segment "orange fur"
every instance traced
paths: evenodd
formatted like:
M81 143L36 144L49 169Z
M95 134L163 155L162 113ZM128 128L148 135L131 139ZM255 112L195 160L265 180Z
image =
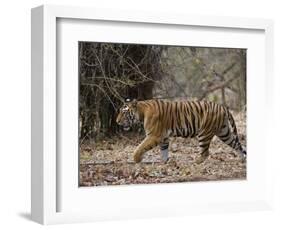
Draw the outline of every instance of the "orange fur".
M125 103L125 105L121 108L116 120L118 124L127 126L137 122L143 122L146 137L134 152L134 158L135 162L140 162L144 153L156 146L162 143L168 143L169 135L187 137L197 137L199 141L199 145L201 150L201 156L197 162L201 163L208 157L209 153L208 149L211 141L215 134L224 138L223 140L233 148L241 152L243 150L238 138L235 124L232 116L226 107L212 102L202 101L176 101L154 100L149 100L145 101L136 101ZM229 122L233 130L233 132L230 131Z

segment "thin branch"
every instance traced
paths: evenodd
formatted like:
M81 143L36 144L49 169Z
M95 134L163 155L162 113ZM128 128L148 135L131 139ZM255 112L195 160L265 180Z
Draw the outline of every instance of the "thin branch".
M83 64L84 64L89 67L97 67L99 65L95 64L90 64L83 60Z
M116 108L114 103L113 102L110 97L102 87L97 84L93 83L89 83L87 84L93 86L97 87L100 91L104 93L104 94L108 99L112 105L115 110L116 112L117 110L117 108Z
M112 81L118 82L124 85L129 86L134 86L134 84L132 83L123 81L118 78L102 77L93 77L88 79L106 79ZM84 85L83 84L87 85L88 83L92 83L90 82L83 82L80 84Z
M123 99L119 94L114 88L115 87L111 87L106 79L106 75L103 68L102 63L99 58L97 54L95 53L96 58L99 63L102 74L105 80L105 82L107 86L107 87L112 94L114 96L120 100L121 101L123 101Z
M240 76L239 75L238 73L237 75L236 75L233 77L222 83L217 85L210 88L202 94L202 95L199 100L201 100L205 98L206 96L212 92L217 91L215 90L221 89L225 87L231 82Z
M106 165L115 164L113 165L120 164L136 164L136 162L132 161L117 162L113 161L98 161L94 162L81 162L80 164L81 166L88 165ZM141 164L163 164L163 161L143 161L141 162L139 163Z

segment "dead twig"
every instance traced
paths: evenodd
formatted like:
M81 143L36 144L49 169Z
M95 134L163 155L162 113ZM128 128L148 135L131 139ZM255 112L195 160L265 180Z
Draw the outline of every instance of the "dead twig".
M235 75L235 76L222 83L212 87L208 89L208 90L203 93L199 99L200 100L204 99L206 96L212 92L217 91L215 90L221 89L225 87L231 82L237 78L239 77L239 75Z
M116 165L121 164L121 165L126 164L137 164L136 162L132 161L121 162L117 161L118 162L112 161L101 161L97 162L81 162L80 164L81 166L90 165L112 165L112 164ZM140 164L163 164L163 162L161 161L144 161L140 162Z

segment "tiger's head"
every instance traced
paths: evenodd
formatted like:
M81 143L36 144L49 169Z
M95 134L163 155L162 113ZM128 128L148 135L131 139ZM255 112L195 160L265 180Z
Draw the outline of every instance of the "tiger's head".
M118 125L123 126L124 131L128 131L132 125L136 124L140 122L139 117L139 115L137 109L137 100L134 99L133 101L127 100L126 101L122 107L120 109L117 117L116 122Z

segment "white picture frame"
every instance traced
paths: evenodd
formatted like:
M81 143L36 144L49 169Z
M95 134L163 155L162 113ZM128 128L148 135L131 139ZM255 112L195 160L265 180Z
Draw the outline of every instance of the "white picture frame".
M117 219L180 215L196 213L256 210L270 209L272 205L271 144L271 138L273 126L271 119L274 101L272 89L274 84L273 73L273 24L271 20L242 18L203 16L178 15L155 12L138 12L59 6L45 5L32 9L32 162L31 215L33 220L42 224L48 224ZM61 20L68 20L68 25L77 20L76 30L82 30L90 26L83 28L79 23L95 21L104 23L112 28L119 23L129 25L123 30L128 32L136 25L142 28L142 25L158 28L165 34L168 30L179 28L183 32L188 26L197 29L215 39L210 45L220 47L224 44L221 35L211 34L214 29L219 33L233 30L243 34L252 33L249 37L245 36L245 48L251 43L255 44L255 35L257 39L256 45L250 48L253 52L249 64L250 77L248 83L248 101L252 109L250 114L256 114L256 116L250 116L248 131L250 143L261 141L260 137L255 132L255 123L265 118L269 125L260 129L266 134L266 141L258 147L249 148L249 162L254 162L249 164L249 175L246 181L172 184L141 186L127 186L115 189L111 187L86 189L77 187L73 187L78 179L77 170L73 165L78 164L78 158L71 156L67 159L63 156L58 156L59 146L57 135L59 123L58 114L63 107L58 101L61 89L57 79L59 58L58 54L59 46L58 29L65 29L60 26ZM113 41L125 42L138 42L136 37L126 38L127 34L114 37ZM225 44L232 47L239 46L239 34L235 36L230 36ZM155 35L153 39L139 38L141 43L158 41L157 44L166 44L167 40L160 41L160 35ZM143 193L150 205L146 207L141 197L138 202L134 197ZM200 203L198 191L207 191L213 196L205 196ZM234 198L224 197L219 193L223 190L228 191L230 195L237 194ZM113 37L107 39L106 31L99 39L99 41L111 41ZM73 87L77 86L75 79L71 77L71 83L62 87ZM182 200L186 193L192 196L193 202ZM66 173L61 171L61 164L68 174L75 177L65 178ZM251 154L251 150L257 152L263 151L267 154ZM174 44L186 45L185 41L175 41ZM93 36L91 31L84 34L85 38ZM253 174L262 168L262 171L258 174L259 180ZM254 87L252 75L258 76ZM168 199L166 193L178 199ZM98 202L106 197L111 197L105 202ZM252 68L256 62L258 64L257 71ZM88 197L92 194L96 199L91 201ZM258 110L261 105L267 110ZM255 47L260 47L257 52L255 54ZM70 187L64 182L69 180ZM259 95L253 88L259 89ZM256 190L255 194L246 194ZM73 120L66 120L70 125ZM72 51L68 51L71 59ZM203 39L202 44L208 45ZM65 44L67 40L60 40ZM60 202L64 202L63 209ZM72 137L73 138L73 132L69 132ZM256 100L252 100L255 95Z

